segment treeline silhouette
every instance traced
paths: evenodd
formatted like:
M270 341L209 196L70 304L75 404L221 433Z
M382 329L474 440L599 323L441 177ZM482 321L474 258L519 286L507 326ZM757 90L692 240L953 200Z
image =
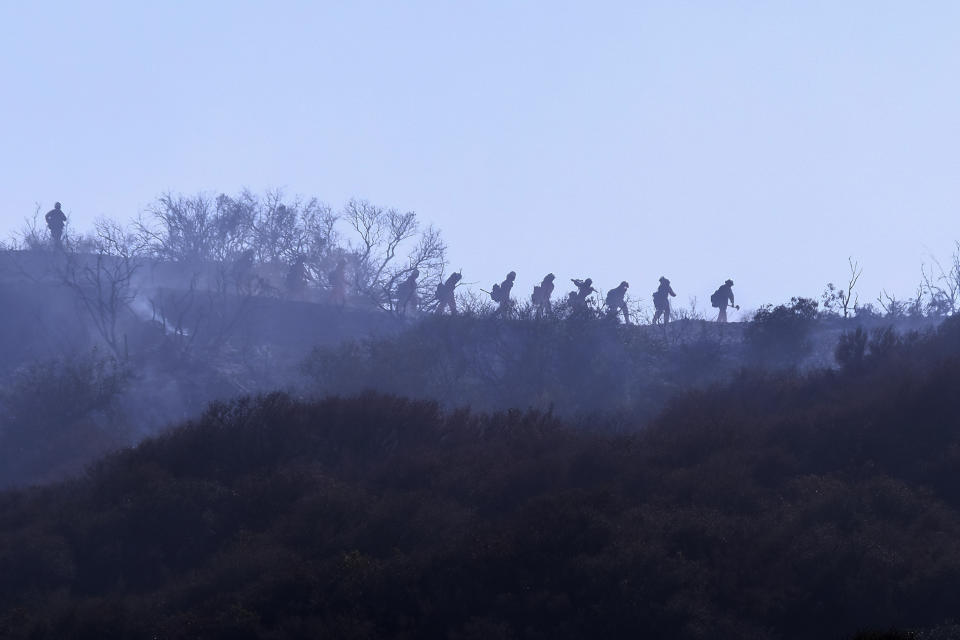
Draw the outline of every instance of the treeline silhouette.
M73 282L77 290L106 287L124 302L135 273L150 261L185 266L183 286L208 288L260 296L275 296L375 308L400 315L444 308L438 296L448 268L448 251L439 229L423 224L415 212L381 206L353 197L337 210L316 197L287 196L279 188L260 194L245 189L233 195L163 193L133 221L99 218L89 234L67 227L63 237L41 224L40 208L8 242L0 242L0 250L43 251L53 249L71 256L74 270L85 261L77 256L97 256L98 262L87 278ZM828 283L820 298L820 313L864 319L885 315L890 319L906 317L944 317L960 312L960 241L946 264L933 257L921 267L921 277L914 294L903 299L884 290L875 300L861 302L858 284L864 268L851 257L846 287ZM572 280L581 293L580 304L569 305L568 290L554 290L552 272L533 290L513 290L512 278L504 299L496 297L497 285L483 295L460 285L460 270L449 290L451 309L465 309L473 313L530 318L548 309L552 315L587 313L596 317L615 316L619 308L627 321L654 322L649 313L650 293L624 297L627 281L603 297L603 291L587 286L585 296L579 279ZM674 309L673 318L703 318L692 297L690 308ZM619 302L611 307L610 293L621 288ZM535 300L539 292L550 280L546 299ZM671 307L665 295L659 311ZM334 296L335 279L344 290Z
M555 304L535 306L517 289L515 303L501 309L462 286L457 292L458 322L447 323L398 303L402 290L428 308L447 267L447 250L439 232L411 213L353 198L336 210L317 199L244 191L231 196L163 194L141 217L127 223L100 219L88 235L68 228L55 247L37 217L0 251L0 301L7 312L0 321L0 386L25 397L0 392L0 417L13 426L6 433L0 424L0 486L51 479L82 466L91 453L135 439L195 413L210 400L281 388L323 393L356 393L365 389L438 400L446 407L467 405L484 411L515 407L550 409L564 416L600 411L626 412L639 419L652 417L674 393L717 381L738 367L830 367L836 339L842 329L895 324L897 329L939 322L960 310L960 249L950 263L926 266L915 298L906 301L884 294L875 306L860 303L856 290L861 267L852 260L846 286L829 285L819 301L798 297L783 305L762 305L749 321L727 330L709 330L696 306L674 309L672 326L630 332L604 316L603 301L597 295L573 305L556 289ZM110 392L93 405L69 379L83 376L76 363L85 363L93 380L97 367L117 370ZM63 416L39 413L51 426L32 429L22 404L46 402L64 409ZM333 277L342 262L348 289L341 304L332 304ZM642 319L646 292L632 302L631 318ZM136 413L138 429L123 429L123 413Z
M377 395L303 402L282 393L213 406L202 418L99 462L84 478L54 486L0 494L0 635L6 638L116 637L285 638L448 637L452 638L711 637L770 638L851 637L916 637L905 632L866 633L867 628L920 630L929 638L948 637L960 579L960 486L955 482L960 456L960 319L949 318L936 332L845 337L855 354L839 370L767 373L744 371L727 384L681 394L645 429L619 436L538 412L444 412L434 403Z

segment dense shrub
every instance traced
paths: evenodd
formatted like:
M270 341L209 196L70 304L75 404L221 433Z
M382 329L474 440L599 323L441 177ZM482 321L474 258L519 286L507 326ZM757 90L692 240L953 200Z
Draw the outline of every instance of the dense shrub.
M478 410L498 410L514 407L550 410L567 417L598 412L629 412L637 422L654 416L669 398L680 390L708 385L722 379L737 367L737 344L720 340L714 333L716 326L697 322L671 326L671 335L684 337L672 343L660 333L583 318L504 321L480 317L433 317L423 319L400 333L369 338L337 346L315 348L305 359L302 368L315 392L322 394L351 394L369 390L439 401L445 408L468 406Z
M40 362L20 368L6 379L0 391L0 487L14 482L27 483L61 477L65 473L79 471L86 462L125 441L125 434L117 410L117 403L129 380L129 371L113 358L94 351Z
M684 395L647 429L630 436L612 436L566 425L548 414L513 412L496 414L442 413L435 404L374 395L304 404L282 394L213 407L198 421L104 460L85 479L55 488L0 495L0 635L11 638L98 637L543 637L799 638L852 636L861 629L929 629L915 637L945 637L960 581L960 496L954 476L959 462L960 322L947 322L936 334L897 341L881 359L869 359L861 371L769 375L744 373L728 386Z
M852 332L843 332L839 337L837 346L835 350L835 359L842 369L849 371L859 371L863 369L865 362L868 334L862 327L858 327Z
M811 350L809 336L817 316L818 302L807 298L795 297L787 304L774 306L766 304L757 311L745 331L745 339L754 359L766 364L788 362L796 363Z

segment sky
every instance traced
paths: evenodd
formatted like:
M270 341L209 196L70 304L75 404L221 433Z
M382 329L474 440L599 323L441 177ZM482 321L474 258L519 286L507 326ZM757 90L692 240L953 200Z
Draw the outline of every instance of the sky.
M518 294L530 289L550 270L561 280L590 276L605 289L628 279L633 297L648 300L661 274L670 278L682 304L695 295L702 306L722 280L734 278L739 302L754 307L799 295L818 296L828 281L845 282L850 255L862 264L861 301L875 299L883 289L902 297L915 293L924 261L949 259L960 232L960 3L859 1L469 2L57 2L0 0L0 236L9 236L36 209L61 201L74 229L90 227L97 216L132 219L163 192L216 193L279 188L341 206L351 196L410 211L443 230L452 267L483 288L516 269Z

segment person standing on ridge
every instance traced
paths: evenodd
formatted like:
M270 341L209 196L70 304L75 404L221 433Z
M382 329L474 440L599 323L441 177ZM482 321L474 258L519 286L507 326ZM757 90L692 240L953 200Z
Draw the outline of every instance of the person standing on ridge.
M455 272L448 277L445 281L437 285L436 298L438 303L436 310L436 314L442 314L445 309L449 308L452 315L457 315L455 292L456 287L462 277L461 272Z
M331 286L330 300L333 305L343 306L346 302L347 287L346 272L346 260L342 258L338 261L336 268L327 275Z
M662 316L664 326L670 322L671 314L671 307L669 297L675 297L676 295L672 288L668 279L664 277L660 277L658 290L653 293L653 300L655 308L655 314L652 322L655 326Z
M306 265L304 256L298 256L286 274L285 283L287 290L294 298L298 298L304 295L309 278L309 274Z
M587 298L597 290L592 287L592 279L589 277L583 280L577 279L570 279L577 288L577 291L569 293L568 299L570 307L576 312L585 311L587 306Z
M507 274L504 281L499 284L494 284L490 293L491 298L499 304L496 314L502 317L507 317L510 315L513 301L510 296L516 277L516 273L512 271Z
M418 279L420 273L418 269L414 268L410 273L407 278L400 283L397 288L397 312L404 316L409 306L415 312L419 310Z
M605 300L608 309L607 314L609 318L617 319L620 312L622 312L626 324L630 324L629 313L625 299L625 295L629 285L626 281L622 281L619 286L608 291Z
M61 202L55 202L54 208L45 214L45 220L55 246L60 247L62 240L62 236L67 218L61 208Z
M727 323L727 318L726 311L728 304L738 310L740 307L734 303L734 295L732 289L734 283L730 278L713 293L710 298L712 306L719 309L717 320L720 323Z
M536 311L537 317L541 317L546 313L552 313L552 307L551 298L555 287L554 283L555 277L553 273L549 273L543 279L540 285L535 286L531 297L531 301Z

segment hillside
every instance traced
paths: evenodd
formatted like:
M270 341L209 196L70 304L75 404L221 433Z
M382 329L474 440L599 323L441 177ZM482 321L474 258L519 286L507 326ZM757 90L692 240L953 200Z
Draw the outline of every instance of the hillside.
M0 634L8 638L117 637L274 638L321 637L577 638L581 637L782 638L849 637L864 629L927 629L928 637L945 637L960 582L960 496L955 479L959 461L960 322L950 319L936 333L893 341L839 372L741 374L728 384L680 395L647 429L615 436L539 413L444 413L435 404L378 396L305 402L280 394L213 407L202 418L98 463L85 478L54 486L6 493L0 497Z
M840 336L859 328L890 337L936 326L940 316L861 316L847 319L815 312L803 298L778 307L761 320L720 325L688 314L668 326L624 325L591 315L572 314L559 303L554 313L539 319L522 303L513 319L496 318L490 305L465 298L466 312L456 318L425 313L403 316L376 308L359 296L343 306L329 304L319 286L293 292L283 289L283 268L259 263L244 282L257 281L256 287L224 278L233 267L222 262L190 263L143 258L129 280L123 280L123 256L33 251L0 251L0 302L6 311L0 327L0 487L54 481L79 472L96 457L198 415L209 402L282 389L301 397L357 394L368 390L437 402L446 410L467 406L477 411L533 409L576 420L592 415L608 429L629 431L651 420L678 394L723 382L742 368L817 370L836 367L834 351Z

